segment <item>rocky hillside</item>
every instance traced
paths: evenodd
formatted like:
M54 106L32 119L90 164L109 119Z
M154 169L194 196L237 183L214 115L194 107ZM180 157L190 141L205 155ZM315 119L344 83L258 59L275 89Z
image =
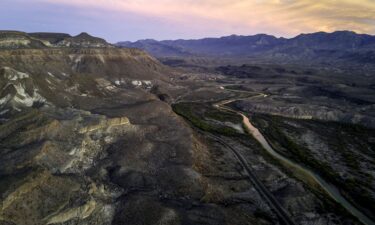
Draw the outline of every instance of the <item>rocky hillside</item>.
M47 43L45 43L39 39L35 39L23 32L13 31L1 31L0 34L0 48L28 48L37 48L46 47Z
M108 48L113 46L108 43L103 39L92 36L86 33L82 33L78 35L73 37L68 34L58 33L28 33L16 31L0 31L0 49L29 48L49 48L64 47L87 48Z
M3 115L12 111L27 107L50 104L61 107L73 106L81 102L89 102L85 99L100 100L95 98L99 96L103 97L110 96L121 88L131 87L131 91L137 92L139 88L150 91L153 86L167 84L168 78L162 74L168 73L167 69L161 65L154 59L143 52L138 50L120 49L79 49L65 48L63 49L37 49L15 50L2 50L0 54L0 67L1 107Z

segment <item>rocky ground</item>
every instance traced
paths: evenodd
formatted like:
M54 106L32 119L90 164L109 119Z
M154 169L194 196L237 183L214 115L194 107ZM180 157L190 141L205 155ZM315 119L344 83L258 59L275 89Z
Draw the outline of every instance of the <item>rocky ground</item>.
M374 82L374 77L361 74L354 74L344 70L339 70L315 67L310 68L293 65L292 66L276 65L244 65L240 66L231 66L219 67L218 71L226 74L229 78L231 83L236 83L227 87L233 89L254 91L263 93L267 95L265 99L253 99L237 102L237 107L245 111L277 115L295 118L309 118L328 121L334 121L359 124L374 127L375 123L374 114L375 92L373 86Z

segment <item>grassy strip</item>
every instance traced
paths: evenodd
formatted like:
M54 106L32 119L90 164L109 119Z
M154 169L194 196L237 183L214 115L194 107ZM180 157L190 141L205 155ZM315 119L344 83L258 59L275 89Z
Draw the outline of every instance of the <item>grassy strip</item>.
M212 124L201 118L202 116L203 115L199 115L200 110L202 110L202 107L207 107L202 104L190 103L177 103L179 104L174 104L172 107L175 113L176 113L184 118L190 122L196 127L202 130L207 132L214 133L227 136L235 136L239 135L238 131L233 128L225 126L220 126ZM219 116L216 112L214 115L211 111L210 113L211 117L218 119L222 119L227 117L229 115Z

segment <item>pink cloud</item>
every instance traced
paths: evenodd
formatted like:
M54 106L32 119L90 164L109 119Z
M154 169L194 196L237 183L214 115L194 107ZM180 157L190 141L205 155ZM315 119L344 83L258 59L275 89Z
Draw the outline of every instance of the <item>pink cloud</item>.
M193 31L202 31L207 30L215 33L240 33L244 34L267 33L290 36L305 32L343 30L345 29L368 33L375 33L375 2L371 0L276 0L210 0L37 0L44 2L56 4L66 4L84 8L85 10L96 9L102 9L124 13L134 13L150 17L158 18Z

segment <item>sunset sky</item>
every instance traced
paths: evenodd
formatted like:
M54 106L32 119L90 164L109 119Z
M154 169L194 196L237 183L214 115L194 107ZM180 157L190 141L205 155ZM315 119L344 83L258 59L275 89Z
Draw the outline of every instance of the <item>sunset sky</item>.
M83 31L106 38L110 42L125 40L135 40L148 38L165 39L215 37L233 34L250 35L260 33L272 34L276 36L292 37L301 33L308 33L318 31L353 30L359 33L375 34L375 0L0 0L0 30L20 30L30 32L40 31L59 32L65 32L75 35Z

